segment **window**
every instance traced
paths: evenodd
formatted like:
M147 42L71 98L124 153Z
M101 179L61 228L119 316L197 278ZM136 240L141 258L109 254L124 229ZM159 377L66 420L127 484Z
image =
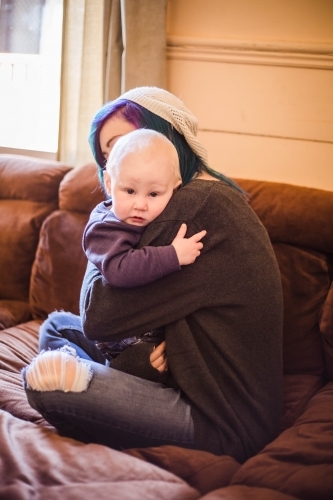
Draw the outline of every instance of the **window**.
M6 148L56 153L58 148L58 138L60 98L61 49L63 16L63 0L1 0L0 15L0 147Z

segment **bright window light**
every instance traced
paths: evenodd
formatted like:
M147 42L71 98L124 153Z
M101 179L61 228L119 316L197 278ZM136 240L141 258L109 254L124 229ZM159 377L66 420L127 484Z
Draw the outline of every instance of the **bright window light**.
M63 0L0 0L0 147L50 152L57 152L60 102L60 85L63 7Z

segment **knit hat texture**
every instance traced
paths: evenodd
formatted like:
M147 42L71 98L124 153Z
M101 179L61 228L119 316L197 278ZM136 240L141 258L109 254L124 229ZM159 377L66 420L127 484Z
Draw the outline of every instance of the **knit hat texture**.
M207 164L207 152L204 146L196 138L198 126L198 122L196 118L185 106L181 100L166 90L150 86L138 87L130 90L120 96L121 99L126 99L136 103L144 107L172 124L177 131L182 134L193 151Z

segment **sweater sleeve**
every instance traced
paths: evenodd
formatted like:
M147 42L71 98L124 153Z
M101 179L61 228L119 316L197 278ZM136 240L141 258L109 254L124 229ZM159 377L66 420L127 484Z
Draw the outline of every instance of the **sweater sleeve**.
M206 286L203 279L198 280L196 273L191 276L189 273L197 263L184 267L181 273L173 273L148 285L134 288L117 288L109 285L96 267L89 263L85 275L81 292L80 309L83 328L85 335L92 340L115 340L143 334L151 329L158 328L184 317L207 304Z
M216 278L216 270L212 265L213 253L223 242L225 236L223 230L216 231L215 213L206 208L206 202L215 204L209 195L211 188L208 182L202 190L182 188L174 195L166 210L146 230L138 245L167 245L174 239L181 223L187 222L187 238L204 228L208 231L205 238L203 251L193 264L182 267L181 273L172 273L148 285L127 289L115 288L109 285L95 266L89 264L85 275L81 292L80 308L84 333L90 340L117 340L133 335L139 335L148 331L171 323L187 316L199 309L214 306L216 302L216 296L212 293L211 284ZM203 220L199 214L203 210L208 216Z
M116 287L129 288L136 287L150 283L168 274L181 270L175 248L171 245L154 247L146 246L140 249L133 248L138 244L143 228L129 225L121 222L108 221L105 217L102 221L94 221L87 226L83 238L83 247L89 261L95 265L108 284Z
M144 333L149 330L170 324L184 318L201 309L214 307L221 302L222 294L229 295L223 283L223 268L217 262L224 262L224 250L228 237L224 229L224 217L223 212L232 202L228 200L221 204L223 197L220 192L222 186L216 181L194 181L175 193L163 213L147 227L139 242L138 247L166 245L173 241L182 222L187 224L187 238L202 230L207 230L201 255L192 264L182 267L181 273L172 273L148 285L125 289L116 288L109 285L95 266L88 264L81 291L80 308L82 323L85 335L92 340L116 340ZM239 194L232 194L232 197L240 198ZM232 193L232 188L225 188L228 192Z

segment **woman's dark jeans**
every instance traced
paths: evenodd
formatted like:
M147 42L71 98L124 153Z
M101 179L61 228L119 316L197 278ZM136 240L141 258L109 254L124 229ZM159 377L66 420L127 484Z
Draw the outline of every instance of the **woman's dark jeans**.
M193 424L190 407L182 398L180 391L121 372L107 366L105 359L93 341L88 340L82 332L80 318L70 313L58 312L51 314L41 327L39 346L40 350L58 349L66 345L74 348L78 356L90 362L93 374L87 390L83 392L48 391L42 392L30 389L24 380L24 385L30 405L43 415L45 419L53 425L63 434L85 442L93 442L103 444L116 449L165 445L176 445L188 448L196 448Z

